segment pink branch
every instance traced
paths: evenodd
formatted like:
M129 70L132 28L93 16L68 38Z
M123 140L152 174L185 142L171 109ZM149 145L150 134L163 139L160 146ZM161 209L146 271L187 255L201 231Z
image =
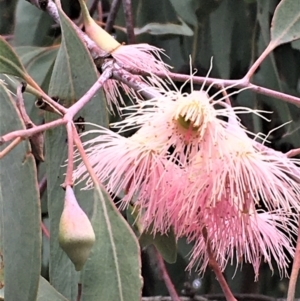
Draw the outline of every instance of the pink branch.
M291 95L266 88L249 83L248 79L244 77L243 79L231 80L226 80L215 78L202 77L198 76L193 76L193 83L198 85L205 83L206 86L212 85L222 89L223 87L227 87L231 86L235 88L245 89L246 88L256 93L265 95L271 97L277 98L300 107L300 98ZM162 72L155 72L154 74L159 77L165 79L170 79L173 81L184 82L190 80L191 76L186 74L170 73L166 74ZM150 74L143 71L134 69L125 68L128 69L128 74L132 76L131 72L138 75L142 75L146 76ZM124 79L124 76L122 77L119 76L115 70L114 72L114 78L123 81L128 81L128 78ZM132 84L132 87L135 88L134 84ZM145 91L149 93L149 90Z
M295 294L298 277L300 266L300 225L299 223L298 230L298 235L296 249L293 263L292 270L291 274L288 288L287 301L294 301L295 299Z
M41 228L44 235L49 239L50 238L50 234L49 231L42 221L41 222Z
M72 178L74 165L73 156L74 150L73 131L74 126L73 122L68 122L66 126L67 131L68 143L68 162L67 167L65 180L63 185L61 185L65 188L68 186L72 187L73 185L73 176Z
M209 265L212 269L213 270L222 289L224 294L227 301L237 301L230 289L227 283L219 266L216 260L215 261L215 256L211 248L211 245L209 240L207 236L207 232L205 228L203 228L202 232L206 245L207 252L209 259Z
M112 70L111 68L107 68L101 75L92 87L82 96L80 100L79 100L69 108L64 118L68 120L68 121L72 120L75 115L87 104L108 79L110 78L112 74Z
M247 73L244 78L245 79L249 81L250 79L266 57L271 53L276 46L271 42L263 52L257 60L256 60Z
M7 142L16 138L21 138L25 139L31 136L44 131L58 126L66 123L68 122L63 119L59 119L48 123L36 126L36 127L30 129L18 130L7 134L0 137L0 145L1 145Z
M163 259L161 255L157 249L155 248L154 248L158 266L162 278L167 288L172 301L180 301L180 299L172 282L168 273Z
M4 150L0 152L0 159L4 157L7 154L23 140L19 137L17 137L12 143L7 146ZM1 136L0 138L0 146L1 144Z

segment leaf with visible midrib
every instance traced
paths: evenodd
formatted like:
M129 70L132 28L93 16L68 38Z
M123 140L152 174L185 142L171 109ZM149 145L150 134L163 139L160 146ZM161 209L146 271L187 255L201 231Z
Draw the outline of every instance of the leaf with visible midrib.
M90 257L85 265L82 277L82 301L116 300L121 301L139 301L141 297L142 279L140 275L141 269L140 254L139 245L135 236L130 227L116 208L110 196L96 183L94 190L94 212L91 220L96 236L96 241L91 251Z
M41 255L40 202L36 174L35 161L30 149L29 141L23 141L4 157L0 161L0 210L1 232L1 242L3 246L4 264L5 300L36 300L40 274L41 260ZM7 89L0 83L0 136L11 131L20 129L24 129L24 125L16 109L14 100L11 97Z
M282 0L277 6L272 20L271 31L271 43L274 48L282 44L287 43L300 38L300 2L297 0Z
M47 171L47 186L48 208L50 223L50 269L49 273L51 285L60 293L70 300L76 300L77 292L78 273L75 271L74 266L70 260L60 247L57 240L59 222L63 207L64 192L60 185L64 182L65 162L67 155L67 141L66 132L63 127L58 127L47 131L45 136ZM71 20L59 9L62 33L62 42L57 55L52 74L49 86L49 96L56 96L60 99L60 103L68 107L83 96L87 91L97 80L97 71L92 59L85 46L78 37L73 27ZM108 126L108 119L105 98L102 90L101 89L79 113L75 118L77 118L79 114L86 122L93 123L103 126ZM76 197L84 210L88 213L93 200L93 191L80 191L80 188L76 185L75 190ZM46 123L58 117L50 113L45 113ZM85 129L88 130L92 127L86 124Z
M1 35L0 37L0 73L2 73L17 76L21 78L26 79L26 73L25 69L14 51L11 47L4 39Z

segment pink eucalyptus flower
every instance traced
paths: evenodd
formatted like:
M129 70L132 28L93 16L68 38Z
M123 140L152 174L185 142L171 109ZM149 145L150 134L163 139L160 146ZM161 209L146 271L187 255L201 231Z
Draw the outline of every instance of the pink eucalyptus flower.
M137 206L143 210L144 214L144 227L149 227L154 218L160 222L160 229L163 229L165 215L161 214L166 210L164 202L158 203L170 194L174 195L174 191L180 189L178 185L174 186L172 181L173 175L178 176L179 167L162 155L165 145L160 140L156 141L154 137L144 131L139 131L130 138L126 138L105 128L99 127L98 129L88 132L88 134L97 134L97 137L88 141L84 144L89 161L99 179L105 186L108 191L116 195L126 194L121 199L123 209L130 203ZM86 181L86 188L91 188L93 183L88 174L84 164L81 162L74 173L74 178L76 182Z
M230 260L242 258L253 265L256 275L262 258L271 265L271 257L275 259L280 270L285 273L287 265L287 258L284 254L285 249L293 255L293 249L288 238L290 233L295 231L293 210L299 210L300 182L299 161L289 159L281 153L271 150L249 137L250 133L241 126L235 113L260 113L247 108L215 107L222 104L223 98L215 100L202 90L188 93L158 89L162 95L127 108L130 112L124 120L113 125L122 132L132 129L139 129L132 137L126 138L102 128L93 132L97 137L85 143L86 151L94 170L109 191L115 194L126 193L122 200L124 207L131 201L139 208L144 228L152 227L154 233L158 231L163 233L173 226L177 238L185 236L196 242L192 255L190 267L200 260L203 271L208 263L207 245L210 245L220 266L224 268ZM74 175L79 181L86 180L88 189L92 184L84 167L81 163ZM257 207L263 206L271 212L257 212Z
M297 233L297 228L294 216L281 210L266 212L253 210L251 214L247 213L241 213L225 201L217 204L216 207L204 210L199 217L199 223L189 235L189 240L195 242L190 258L189 268L196 266L200 273L204 272L209 261L208 246L219 265L223 271L228 264L234 264L250 263L253 267L257 279L260 265L262 261L267 263L273 272L272 260L274 259L282 276L287 276L287 270L290 259L294 254L293 240L291 234Z
M154 72L163 72L167 74L169 66L162 61L160 54L163 53L162 50L154 46L147 44L135 44L133 45L121 45L110 53L116 62L114 69L118 68L123 75L126 75L126 69L147 72L151 74ZM119 90L120 86L133 104L134 100L140 97L139 93L119 80L110 79L104 83L103 87L107 100L109 110L113 113L113 103L119 111L120 107L126 105ZM137 75L130 74L130 81L133 81L142 86L148 80Z

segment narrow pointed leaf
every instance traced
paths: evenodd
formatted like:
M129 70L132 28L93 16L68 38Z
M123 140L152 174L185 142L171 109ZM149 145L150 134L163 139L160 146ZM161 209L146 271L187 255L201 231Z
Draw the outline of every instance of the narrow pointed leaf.
M173 229L170 229L166 234L162 234L158 232L154 235L152 233L153 228L151 225L147 231L143 231L142 226L139 220L138 216L139 216L137 208L130 205L127 209L126 213L127 221L131 225L133 230L138 238L139 242L142 247L146 247L150 245L154 245L160 253L166 262L171 263L175 263L177 259L177 243L175 235Z
M50 27L54 22L50 16L45 12L39 9L27 1L18 1L15 13L17 22L16 22L14 30L13 45L16 46L23 46L28 45L33 46L38 46L51 45L54 39L54 34L52 37L48 34Z
M68 301L68 300L55 290L53 286L51 286L49 282L42 277L40 277L40 281L39 284L37 301L54 301L52 300L59 301Z
M53 67L55 59L57 54L58 48L57 46L45 47L38 47L22 46L20 47L16 47L15 50L28 73L44 91L48 91L49 77L49 73ZM24 93L24 101L26 110L32 121L36 124L41 124L43 121L44 115L36 108L35 103L36 97L28 93Z
M173 230L171 229L165 234L156 233L156 235L151 234L151 231L149 231L143 232L139 239L140 244L143 246L147 246L153 244L157 249L160 253L166 262L171 263L175 263L177 258L177 245L175 236Z
M210 14L210 25L211 31L212 47L215 61L219 71L221 78L228 78L230 74L230 62L232 39L232 31L234 23L234 16L232 16L232 8L234 4L234 0L224 0L218 8L214 12Z
M149 23L144 26L141 28L135 28L134 31L135 35L138 35L146 33L153 35L161 35L172 34L188 36L192 36L193 32L189 26L181 19L179 19L181 23L182 24L166 23L168 24L153 23Z
M35 161L30 149L28 141L22 141L19 145L14 148L10 153L0 160L0 211L1 229L4 260L4 264L5 300L36 300L40 274L41 256L40 204L36 174ZM6 88L0 83L0 136L11 131L24 128L24 126L17 112L14 102ZM0 151L4 148L1 146Z
M76 299L77 293L78 273L76 272L73 264L58 244L58 230L59 222L63 207L64 192L60 185L63 183L65 168L62 167L67 159L67 141L66 132L63 126L55 129L47 131L45 136L46 150L47 174L48 208L49 212L51 236L50 241L50 282L56 290L70 300ZM60 103L68 107L78 100L97 80L97 72L89 53L82 42L77 36L68 18L64 13L60 11L60 15L62 34L62 42L58 52L54 66L49 86L49 95L59 97ZM79 115L87 122L95 123L104 126L108 126L108 119L103 92L99 91L87 105L80 111ZM76 186L75 191L77 200L84 200L88 205L92 205L93 195L93 191L82 192ZM57 117L54 114L48 113L45 116L47 122ZM87 124L86 129L90 127Z
M140 274L141 270L141 266L138 241L128 224L117 210L110 197L98 184L94 189L94 212L91 220L96 236L96 241L94 247L92 248L90 257L85 266L82 277L82 301L114 300L127 301L139 301L141 297L142 280Z
M300 38L300 2L297 0L282 0L278 5L276 9L272 20L271 31L271 42L275 47L282 44L287 43Z
M9 44L5 41L3 37L0 36L0 73L2 73L17 76L24 79L26 78L26 73L25 69L14 51Z

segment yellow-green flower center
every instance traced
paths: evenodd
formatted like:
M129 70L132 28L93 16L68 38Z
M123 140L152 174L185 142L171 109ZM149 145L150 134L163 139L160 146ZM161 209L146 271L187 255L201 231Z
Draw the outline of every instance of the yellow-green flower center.
M175 119L179 124L182 127L187 130L191 130L194 132L199 130L201 126L205 123L205 120L208 115L209 105L208 98L205 92L194 92L186 97L182 97L178 102L178 104L175 115Z
M188 119L186 120L185 116L179 115L177 119L177 121L180 125L181 126L185 129L188 130L192 130L194 132L198 131L198 130L200 126L196 126L194 123L191 119Z

